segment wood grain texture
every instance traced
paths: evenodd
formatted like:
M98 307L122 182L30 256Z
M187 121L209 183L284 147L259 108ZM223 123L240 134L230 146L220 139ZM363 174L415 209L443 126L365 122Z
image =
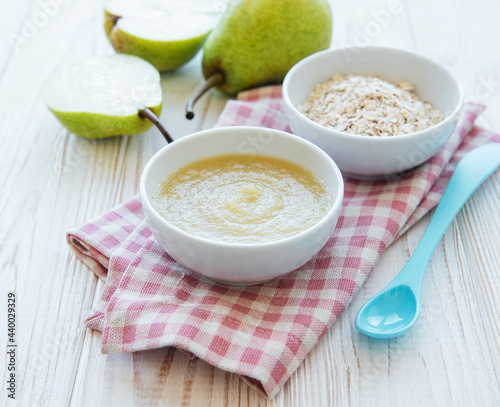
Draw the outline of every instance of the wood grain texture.
M200 360L191 360L171 348L130 354L102 355L99 349L100 333L85 329L82 322L102 292L103 286L71 253L64 240L65 231L137 194L140 172L149 158L165 144L163 138L154 128L140 136L93 141L81 139L65 131L41 102L39 94L43 81L59 62L112 52L103 32L102 2L97 0L20 0L2 3L0 15L0 224L0 310L4 310L7 291L17 292L17 402L6 399L6 369L0 369L0 405L30 406L284 406L497 406L500 400L500 249L500 172L495 174L474 194L448 230L432 258L424 281L422 314L415 328L402 337L389 341L368 339L355 330L353 323L358 308L396 275L417 245L430 218L423 220L387 250L352 303L273 400L266 400L232 374L217 369ZM383 44L418 51L446 65L460 79L468 96L488 106L478 123L500 132L500 30L498 23L500 4L495 0L352 1L332 0L335 24L333 46ZM195 121L185 121L183 111L188 96L201 82L200 56L184 67L161 77L165 101L161 119L175 139L213 126L228 97L212 91L198 103ZM6 321L2 315L0 326L0 349L6 349ZM44 5L54 4L49 16ZM11 38L22 38L14 46Z

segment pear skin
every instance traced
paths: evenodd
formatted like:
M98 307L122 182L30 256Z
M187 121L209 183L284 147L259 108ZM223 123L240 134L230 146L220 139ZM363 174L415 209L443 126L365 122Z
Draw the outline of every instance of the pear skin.
M67 112L50 109L59 122L70 132L84 138L96 139L110 137L118 135L135 135L143 133L153 126L152 122L146 118L141 116L139 113L127 116L112 116L101 114L85 112ZM159 118L162 106L161 104L149 109Z

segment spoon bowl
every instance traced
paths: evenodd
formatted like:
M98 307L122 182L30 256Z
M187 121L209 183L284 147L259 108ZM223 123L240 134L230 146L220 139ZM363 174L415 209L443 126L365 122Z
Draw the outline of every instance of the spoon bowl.
M396 337L408 331L417 321L420 313L420 296L423 279L427 266L434 251L449 225L464 204L472 194L500 165L500 143L488 143L469 152L460 160L449 182L438 206L419 244L407 264L400 272L385 288L366 303L359 311L355 320L355 325L358 330L369 336L380 339L386 339Z
M420 312L420 304L414 292L411 287L405 284L402 284L385 290L378 295L374 297L361 308L356 319L356 326L358 330L370 336L377 338L390 338L398 336L404 333L415 323L419 316Z

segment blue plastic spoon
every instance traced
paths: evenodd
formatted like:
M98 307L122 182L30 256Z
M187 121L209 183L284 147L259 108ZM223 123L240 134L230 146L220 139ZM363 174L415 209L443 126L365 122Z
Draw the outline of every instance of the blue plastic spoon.
M475 149L467 154L459 161L437 208L418 246L406 265L394 279L381 291L367 302L359 311L355 320L355 325L358 330L367 335L376 338L384 339L396 337L408 331L416 322L420 314L420 301L423 278L428 264L435 249L448 227L460 209L472 194L500 165L500 143L490 143Z

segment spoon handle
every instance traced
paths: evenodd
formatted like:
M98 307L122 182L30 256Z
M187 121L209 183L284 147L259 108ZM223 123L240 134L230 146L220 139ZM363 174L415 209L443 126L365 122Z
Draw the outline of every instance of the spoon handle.
M469 152L458 163L433 216L420 242L408 263L398 276L391 282L391 286L406 282L411 283L413 289L419 292L427 266L437 245L455 216L472 194L500 165L500 143L488 143ZM420 274L417 270L421 270Z

